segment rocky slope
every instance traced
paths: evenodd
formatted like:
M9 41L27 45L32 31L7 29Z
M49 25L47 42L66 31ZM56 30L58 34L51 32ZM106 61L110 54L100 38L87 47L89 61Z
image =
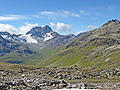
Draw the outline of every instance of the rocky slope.
M112 20L108 22L101 27L97 29L90 31L86 32L78 38L74 40L65 46L63 50L56 54L55 57L52 58L46 62L47 61L42 62L41 64L48 66L65 66L78 65L82 67L87 67L100 68L104 67L105 68L109 68L116 67L120 66L120 32L120 21L116 20Z
M60 68L56 67L51 67L47 68L36 66L21 65L2 63L0 61L0 90L4 90L9 89L14 90L19 89L26 90L45 90L62 89L96 89L105 90L103 89L112 90L119 90L120 88L120 82L119 84L120 78L120 70L118 69L101 69L97 70L93 69L83 68L76 66L77 65L70 67L64 67Z

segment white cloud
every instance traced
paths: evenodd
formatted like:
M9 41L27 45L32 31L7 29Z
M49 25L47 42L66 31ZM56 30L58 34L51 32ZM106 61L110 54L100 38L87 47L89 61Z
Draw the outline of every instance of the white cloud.
M70 32L71 26L71 25L58 22L56 23L51 22L50 25L52 27L56 29L56 31L59 31Z
M67 11L66 11L62 10L64 11L59 11L59 13L57 14L63 15L64 18L66 18L70 16L71 14L71 12Z
M74 12L72 12L64 10L59 10L55 11L42 11L37 15L34 16L36 17L40 17L42 14L42 16L46 16L52 18L56 18L54 19L58 18L62 18L75 17L80 17L80 15Z
M7 24L0 24L0 32L6 32L6 31L12 34L17 33L18 33L18 31L14 26Z
M26 23L24 24L26 25L22 26L19 27L20 33L24 34L28 32L28 31L34 27L38 26L38 24L34 24Z
M59 10L55 12L51 11L44 11L40 12L40 15L44 15L50 17L62 17L67 18L69 16L70 12L69 11Z
M38 24L35 24L25 23L25 25L18 27L20 28L15 28L14 26L7 24L0 24L0 32L8 32L12 34L25 34L31 29L36 26L38 26Z
M52 15L56 13L49 11L48 11L43 11L39 13L42 15Z
M86 27L90 28L88 29L96 29L98 27L94 25L95 26L90 25Z
M55 27L56 24L52 22L50 22L50 25L51 27Z
M84 10L80 10L80 14L84 14L86 12Z
M0 21L3 21L14 20L26 19L28 18L22 15L7 15L5 16L0 16Z
M80 17L80 15L75 13L72 13L72 16L76 17Z

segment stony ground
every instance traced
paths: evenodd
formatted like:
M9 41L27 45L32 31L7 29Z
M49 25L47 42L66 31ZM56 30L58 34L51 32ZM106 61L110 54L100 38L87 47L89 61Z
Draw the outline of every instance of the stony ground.
M71 89L75 88L80 89L90 89L115 90L120 90L120 70L118 69L104 69L98 70L81 68L76 66L72 67L64 67L60 68L56 67L47 68L35 67L18 67L18 65L16 70L15 67L12 69L5 68L7 69L0 68L0 90L10 90L8 89L15 90L45 90L60 89L64 88Z

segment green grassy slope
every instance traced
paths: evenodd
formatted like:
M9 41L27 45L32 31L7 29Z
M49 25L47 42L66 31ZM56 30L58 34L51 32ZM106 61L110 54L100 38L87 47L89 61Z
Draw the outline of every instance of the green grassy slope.
M112 46L106 45L100 45L98 46L93 44L97 43L93 41L86 44L81 47L71 47L67 49L63 50L55 56L49 60L44 60L46 61L41 62L41 65L52 66L68 66L77 65L81 67L87 67L104 68L111 68L120 66L120 44L119 46L116 42L116 44Z
M120 66L120 25L119 21L115 20L111 21L110 21L102 26L103 27L90 31L89 31L85 33L81 36L75 40L71 42L67 45L58 53L53 57L49 59L42 62L41 63L40 65L47 66L57 66L61 67L64 66L68 66L77 65L81 67L86 67L101 68L118 68L116 67Z
M32 54L28 54L26 53L22 54L13 52L10 53L5 56L0 57L0 61L5 62L11 63L24 64L36 65L37 64L42 60L46 59L52 56L58 51L59 51L59 50L58 46L57 48L53 47L55 48L51 47L48 47L43 49L33 48L29 48L33 51L37 53Z

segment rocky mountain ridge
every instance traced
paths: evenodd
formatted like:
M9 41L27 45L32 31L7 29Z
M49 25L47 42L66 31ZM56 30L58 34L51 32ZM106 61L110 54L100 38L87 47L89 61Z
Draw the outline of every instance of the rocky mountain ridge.
M65 45L65 44L70 42L71 41L76 38L76 36L72 34L66 35L61 35L54 31L47 25L43 27L34 27L24 35L22 34L12 34L12 35L8 32L0 32L0 36L1 36L5 39L19 42L30 43L34 43L38 45L43 48L45 47L54 46L60 46Z

